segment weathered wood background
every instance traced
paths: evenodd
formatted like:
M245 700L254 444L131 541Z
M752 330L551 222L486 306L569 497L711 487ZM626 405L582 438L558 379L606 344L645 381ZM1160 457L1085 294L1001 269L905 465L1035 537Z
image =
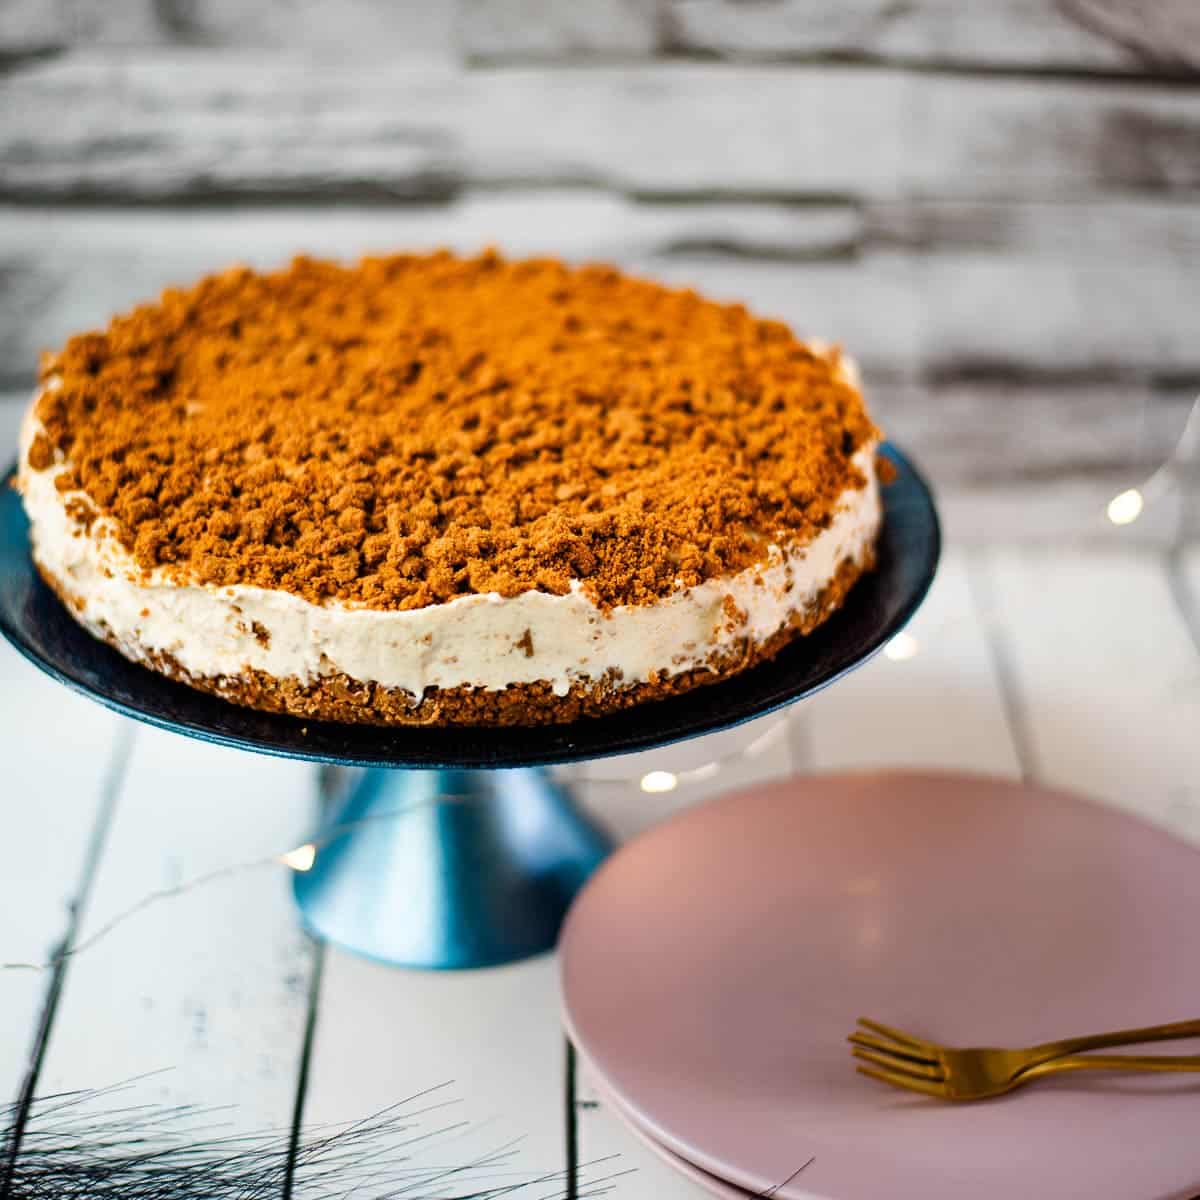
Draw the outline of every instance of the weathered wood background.
M778 0L468 0L431 6L411 0L0 0L0 437L8 444L40 348L158 289L237 259L276 264L297 250L350 256L364 249L443 244L604 258L755 305L814 335L839 339L863 363L880 420L921 458L939 486L952 535L969 538L1118 537L1103 517L1106 499L1143 478L1175 441L1200 382L1200 4L1195 0ZM1169 543L1200 535L1195 467L1123 537Z
M954 541L931 594L910 629L921 652L906 662L880 658L788 715L653 754L570 769L588 807L623 836L710 794L794 771L904 765L982 770L1086 791L1200 842L1200 543L1197 467L1135 525L1116 531L1103 518L1106 499L1141 479L1176 440L1200 380L1200 0L367 0L0 0L0 454L9 448L39 350L161 288L237 259L272 265L298 250L332 254L442 244L605 258L758 306L847 346L863 363L879 417L935 477ZM635 1169L615 1195L695 1200L699 1193L642 1150L567 1064L551 958L463 977L395 972L300 938L281 869L227 878L148 910L49 976L14 971L0 977L0 1102L150 1075L138 1100L235 1106L235 1130L354 1120L444 1080L475 1131L431 1152L461 1161L524 1134L514 1173L570 1170L570 1195L588 1195L587 1180ZM0 644L0 808L0 961L42 961L60 942L85 940L150 892L297 844L308 835L316 779L301 765L256 758L133 725L64 691ZM675 793L647 797L636 783L647 768L692 772ZM1121 544L1062 547L1062 536Z

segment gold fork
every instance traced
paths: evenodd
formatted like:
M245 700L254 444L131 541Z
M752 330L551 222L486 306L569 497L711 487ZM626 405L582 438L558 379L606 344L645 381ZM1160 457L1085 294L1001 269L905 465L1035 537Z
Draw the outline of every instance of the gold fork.
M1046 1075L1069 1070L1200 1071L1200 1055L1170 1056L1092 1055L1086 1051L1151 1042L1200 1037L1200 1019L1080 1037L1018 1049L977 1047L953 1048L930 1042L860 1016L857 1030L848 1037L854 1058L871 1065L856 1068L860 1073L899 1087L950 1100L974 1100L999 1095Z

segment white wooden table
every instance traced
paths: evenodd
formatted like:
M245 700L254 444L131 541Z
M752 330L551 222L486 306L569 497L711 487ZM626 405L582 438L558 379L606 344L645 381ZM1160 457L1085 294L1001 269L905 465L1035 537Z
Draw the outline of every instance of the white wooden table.
M6 463L39 350L159 292L234 260L277 266L296 251L335 256L442 245L602 259L753 306L815 336L841 339L865 367L872 410L936 482L952 546L931 597L911 628L919 651L906 661L878 660L773 726L572 772L592 809L624 836L714 792L770 775L880 764L971 768L1078 788L1200 840L1200 547L1198 475L1121 531L1104 521L1106 499L1145 478L1172 448L1200 383L1200 154L1200 43L1191 0L778 3L684 0L555 5L527 0L360 0L336 6L311 0L109 0L103 5L0 1L0 464ZM392 971L310 945L297 930L285 868L270 860L303 841L317 810L317 773L134 726L46 681L0 644L0 962L44 961L67 936L79 944L144 897L235 863L268 860L146 907L54 973L0 970L0 1098L108 1085L147 1072L138 1099L226 1106L229 1129L262 1129L360 1118L435 1084L460 1104L427 1117L431 1127L469 1120L471 1132L433 1141L429 1156L455 1162L523 1136L512 1171L613 1175L618 1196L696 1195L635 1143L569 1068L552 960L450 977ZM700 765L739 745L759 750L664 795L643 794L637 780L649 769Z
M298 1113L306 1125L357 1120L436 1084L454 1105L423 1117L432 1131L465 1120L471 1127L429 1140L428 1161L458 1162L522 1138L504 1172L541 1176L579 1163L579 1186L610 1175L616 1196L694 1197L700 1194L641 1147L574 1074L559 1019L556 964L552 958L462 975L391 970L307 942L297 929L285 867L274 863L230 874L150 905L54 972L0 971L0 1102L20 1096L32 1071L40 1094L104 1086L159 1070L136 1086L141 1101L235 1106L221 1117L230 1130L275 1128L284 1140ZM766 736L775 718L744 731L571 771L595 813L626 837L687 804L736 785L792 772L883 765L965 768L1081 789L1200 843L1200 547L1164 553L1135 548L1070 552L999 546L962 550L951 547L929 600L911 626L918 653L902 662L880 657L835 687L793 710L777 736ZM302 841L313 817L319 777L308 767L213 747L119 719L40 676L6 647L0 648L0 747L4 760L0 841L0 961L44 961L68 935L78 943L141 898L227 865L270 857ZM754 749L668 794L645 795L637 784L648 768L693 768L736 747Z

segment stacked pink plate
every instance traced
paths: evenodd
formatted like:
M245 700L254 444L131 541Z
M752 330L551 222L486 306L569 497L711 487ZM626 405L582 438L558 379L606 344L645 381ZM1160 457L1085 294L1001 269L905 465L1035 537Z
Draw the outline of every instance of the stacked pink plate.
M1200 1016L1200 853L1145 823L1075 796L972 776L891 772L799 778L758 788L685 812L624 847L595 876L572 910L561 944L567 1028L613 1111L677 1168L717 1195L769 1194L783 1200L1011 1200L1015 1197L1086 1197L1090 1200L1185 1200L1200 1193L1200 1076L1085 1073L1043 1081L995 1100L958 1105L893 1089L856 1074L845 1040L860 1014L951 1044L1013 1045ZM1166 1048L1174 1054L1200 1051L1195 1042Z

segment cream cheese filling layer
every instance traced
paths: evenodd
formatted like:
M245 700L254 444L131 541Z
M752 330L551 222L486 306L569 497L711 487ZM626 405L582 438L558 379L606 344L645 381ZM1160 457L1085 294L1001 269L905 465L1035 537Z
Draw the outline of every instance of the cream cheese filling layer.
M868 483L843 493L831 524L804 547L768 546L765 562L736 574L680 589L660 602L601 609L588 598L578 580L564 596L532 590L510 598L491 593L464 596L447 603L406 611L382 611L335 602L318 605L287 592L244 586L179 585L158 570L147 577L114 535L108 518L98 518L86 534L66 507L83 493L60 493L54 483L65 462L37 472L28 466L28 449L40 427L31 410L22 428L20 486L30 521L35 560L68 594L82 604L75 617L93 633L104 633L129 659L144 660L154 653L166 654L195 676L239 676L251 670L307 682L335 672L403 691L418 699L428 687L500 690L513 684L547 681L557 695L566 695L573 684L596 681L615 671L626 686L707 666L711 657L745 638L760 645L812 605L846 559L862 563L871 552L883 518L873 443L860 448L853 461Z

